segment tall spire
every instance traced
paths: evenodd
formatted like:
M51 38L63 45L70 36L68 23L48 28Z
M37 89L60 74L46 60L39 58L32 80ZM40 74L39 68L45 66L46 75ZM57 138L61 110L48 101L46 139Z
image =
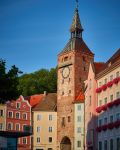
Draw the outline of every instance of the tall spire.
M79 15L78 10L78 0L76 0L76 6L73 19L72 24L70 28L70 32L74 34L75 34L74 37L75 35L76 37L76 33L80 33L78 34L82 33L83 29L81 24Z

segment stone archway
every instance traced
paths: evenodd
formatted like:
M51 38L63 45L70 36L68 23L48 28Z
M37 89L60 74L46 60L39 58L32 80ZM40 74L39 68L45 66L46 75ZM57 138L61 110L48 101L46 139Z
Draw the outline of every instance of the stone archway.
M60 150L71 150L71 143L70 139L66 136L62 138L64 139L61 140L60 146Z

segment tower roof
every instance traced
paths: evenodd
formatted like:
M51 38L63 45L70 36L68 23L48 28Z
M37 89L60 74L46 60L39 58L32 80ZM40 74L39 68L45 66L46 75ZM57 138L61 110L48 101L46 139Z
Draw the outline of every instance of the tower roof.
M75 9L73 20L72 23L70 30L70 32L72 32L76 30L76 29L79 30L83 31L82 25L81 24L79 15L78 10L78 8Z

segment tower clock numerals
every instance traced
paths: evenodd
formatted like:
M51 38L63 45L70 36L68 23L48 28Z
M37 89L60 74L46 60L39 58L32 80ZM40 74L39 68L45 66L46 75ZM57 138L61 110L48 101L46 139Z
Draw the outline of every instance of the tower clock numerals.
M63 78L65 78L69 77L70 72L70 68L69 67L65 67L64 69L63 67L62 74Z

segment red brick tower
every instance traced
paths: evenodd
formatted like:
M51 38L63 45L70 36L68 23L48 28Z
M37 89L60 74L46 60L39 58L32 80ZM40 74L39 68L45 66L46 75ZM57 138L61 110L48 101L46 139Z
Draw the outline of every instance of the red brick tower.
M87 77L89 65L90 61L93 61L94 57L94 55L87 46L83 40L82 35L83 29L80 20L78 10L78 8L76 8L74 14L74 16L72 24L70 29L71 37L69 41L65 47L62 51L58 56L58 84L57 82L58 88L57 111L58 113L58 149L61 150L75 150L74 147L74 123L75 125L74 116L74 103L81 90L83 86L83 82Z

